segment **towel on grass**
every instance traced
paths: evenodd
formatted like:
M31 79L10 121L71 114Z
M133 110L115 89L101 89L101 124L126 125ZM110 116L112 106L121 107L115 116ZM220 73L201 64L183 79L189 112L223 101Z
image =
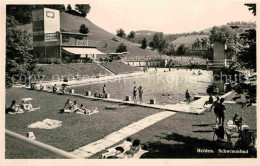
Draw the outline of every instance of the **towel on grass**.
M30 125L28 125L28 128L32 128L47 129L54 129L59 127L63 124L62 123L61 121L49 119L46 119L42 121L39 121Z

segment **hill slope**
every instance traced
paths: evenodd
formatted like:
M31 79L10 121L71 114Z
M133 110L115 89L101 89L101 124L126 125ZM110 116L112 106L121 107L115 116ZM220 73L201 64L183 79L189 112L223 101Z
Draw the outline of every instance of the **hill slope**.
M171 42L172 44L179 45L183 44L186 45L191 45L195 43L193 42L195 42L197 38L202 39L206 37L207 39L209 35L189 35L191 36L186 36L180 37L175 40Z
M106 31L92 23L91 21L86 18L72 15L64 12L61 12L61 28L66 31L71 32L79 32L79 29L82 24L85 24L89 29L89 34L92 34L89 38L89 45L96 46L97 46L98 50L99 50L105 53L109 53L116 52L116 49L121 42L126 43L129 54L125 56L126 58L141 57L139 58L146 57L159 57L159 55L157 52L146 49L141 49L139 44L130 42L124 39L120 39L119 37L116 37L119 42L112 40L112 38L116 36L115 35ZM19 29L23 29L28 31L28 33L32 34L32 24L28 24L18 27ZM167 58L169 56L162 56ZM107 45L107 47L104 46Z

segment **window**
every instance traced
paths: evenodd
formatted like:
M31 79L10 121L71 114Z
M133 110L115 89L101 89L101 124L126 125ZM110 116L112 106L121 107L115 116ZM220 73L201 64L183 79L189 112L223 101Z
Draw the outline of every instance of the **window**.
M58 41L59 39L59 33L48 33L50 34L45 34L45 41L48 41L46 42L51 41Z
M46 16L50 18L54 18L55 17L55 13L50 11L46 11Z

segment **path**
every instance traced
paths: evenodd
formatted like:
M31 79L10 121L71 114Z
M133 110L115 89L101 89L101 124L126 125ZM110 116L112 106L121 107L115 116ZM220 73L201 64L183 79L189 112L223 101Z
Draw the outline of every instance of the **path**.
M155 123L160 121L177 113L174 112L164 111L149 116L144 118L125 127L124 127L119 130L108 135L102 139L99 140L91 143L85 146L81 147L77 149L70 153L83 158L88 158L98 153L99 152L108 148L123 140L132 135L154 124Z

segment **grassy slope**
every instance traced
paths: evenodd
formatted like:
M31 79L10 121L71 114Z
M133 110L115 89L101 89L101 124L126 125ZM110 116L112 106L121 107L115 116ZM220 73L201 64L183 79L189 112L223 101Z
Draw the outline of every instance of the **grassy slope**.
M115 35L106 31L92 23L91 21L86 18L81 17L68 14L69 13L62 12L61 15L61 28L65 30L65 31L74 32L78 32L81 25L84 24L89 28L89 34L92 34L89 38L89 45L91 45L98 46L98 50L103 51L101 52L109 53L116 52L116 49L120 43L120 37L116 37L119 41L119 42L118 42L111 40ZM145 56L154 57L158 57L159 55L157 52L146 49L141 49L139 44L133 43L128 41L124 39L121 39L121 42L124 42L127 46L129 54L126 55L126 57L147 57ZM32 33L32 24L29 24L18 27L21 29L27 30L31 35ZM107 44L107 48L104 48L105 44Z
M67 75L74 76L78 73L79 75L84 76L87 78L87 76L92 77L92 76L96 76L99 71L101 75L112 75L109 72L96 64L92 63L94 64L67 64L63 65L59 64L49 65L43 65L40 67L44 70L43 71L41 74L41 75L45 75L44 80L44 81L51 80L53 75L59 75L60 79L62 78L62 75ZM70 76L69 78L71 78Z
M138 71L142 71L140 70L142 69L138 68L124 64L123 62L115 62L111 63L102 63L103 66L107 68L113 72L117 74L130 73Z
M186 36L180 37L170 43L175 44L179 44L192 45L198 37L200 39L207 37L209 36L207 35L193 35L189 36Z
M80 98L66 96L22 89L13 88L6 91L6 102L8 107L12 100L16 100L19 104L21 102L21 98L26 97L33 97L33 106L41 106L41 109L34 112L14 115L6 114L6 127L7 129L18 133L25 136L28 131L33 131L38 141L39 141L67 151L71 151L77 148L102 138L107 135L123 127L150 115L158 112L158 110L129 106L125 108L114 110L106 110L104 106L115 105L115 104L97 101L93 101ZM83 103L86 107L91 108L97 107L100 112L90 116L91 117L73 113L69 114L61 114L57 112L62 109L67 99L77 100L79 104ZM21 152L18 150L23 148L21 148L12 141L6 143L6 156L9 158L33 158L38 156L38 154L31 156L27 156L29 149L25 149ZM51 130L39 129L31 129L27 128L28 125L46 119L46 118L58 120L62 121L62 126L59 128Z

